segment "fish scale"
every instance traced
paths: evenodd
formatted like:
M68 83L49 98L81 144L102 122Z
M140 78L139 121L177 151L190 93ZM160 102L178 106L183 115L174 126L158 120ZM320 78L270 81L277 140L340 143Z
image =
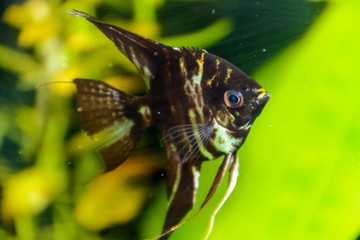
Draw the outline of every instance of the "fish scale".
M144 96L132 96L105 83L87 79L74 79L77 89L77 107L81 124L88 135L102 139L99 152L109 172L123 163L137 144L146 128L153 126L158 130L163 140L166 153L167 189L169 205L161 236L155 238L166 239L171 236L171 232L188 220L181 222L185 216L195 203L201 166L203 162L225 156L207 196L197 213L201 211L211 199L224 177L226 170L229 169L229 187L215 214L218 211L235 186L238 174L239 160L236 153L244 142L254 122L271 96L258 83L228 61L203 50L180 47L170 47L130 32L116 26L105 23L83 12L70 10L71 15L83 17L100 29L136 67L149 88L148 94Z

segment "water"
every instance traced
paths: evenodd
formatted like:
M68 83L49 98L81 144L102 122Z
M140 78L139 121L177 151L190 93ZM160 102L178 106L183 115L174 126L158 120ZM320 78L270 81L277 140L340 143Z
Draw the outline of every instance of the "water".
M138 79L139 75L130 64L107 39L92 26L81 19L72 17L64 12L70 7L88 9L89 5L60 5L29 1L17 8L10 8L11 1L6 3L5 22L0 27L6 38L1 38L0 50L5 57L0 57L0 177L2 203L7 199L18 200L17 214L10 208L1 210L9 215L1 217L0 236L13 234L22 239L46 239L50 236L60 239L90 238L95 239L141 239L154 236L161 230L166 209L166 166L158 135L150 131L145 137L140 148L116 171L101 175L103 165L91 142L81 128L77 114L72 91L55 84L39 92L34 86L42 82L65 80L81 77L106 81L130 93L142 95L146 92ZM272 60L288 50L289 46L301 39L323 8L323 3L295 1L174 1L157 4L149 2L147 7L131 6L124 0L114 4L106 0L92 7L100 18L153 38L172 42L175 47L180 47L184 42L198 48L203 48L228 60L252 76L257 76L266 89L271 89L272 98L267 109L254 125L251 136L239 153L244 179L238 185L219 213L220 220L216 221L212 239L233 239L240 236L244 239L255 239L256 234L272 239L290 239L291 233L298 231L305 237L310 232L303 229L329 224L316 209L321 209L325 212L352 212L349 202L355 194L350 191L342 192L342 184L356 182L355 174L359 164L356 153L344 159L351 159L351 168L341 161L323 164L323 156L340 146L335 155L347 154L348 148L355 147L358 125L341 108L325 111L329 105L347 101L337 97L338 86L318 81L315 70L296 83L296 75L288 79L280 75L260 74ZM201 239L207 227L209 216L222 196L221 190L205 213L178 230L173 239ZM201 175L198 204L206 197L206 183L212 182L220 160L204 165ZM329 139L310 134L318 131L321 126L336 136L329 141L335 144L328 150L324 144ZM335 111L345 117L335 129L329 116ZM42 10L41 19L26 18L23 22L19 17ZM327 199L329 195L344 202L341 206ZM295 58L289 57L275 68L280 69ZM5 221L3 217L16 217L15 225ZM322 184L332 186L333 182L340 183L333 188L321 189ZM315 239L326 239L325 233ZM334 211L326 210L332 204ZM300 223L304 218L310 221ZM355 229L351 222L346 223ZM304 200L306 206L299 201Z

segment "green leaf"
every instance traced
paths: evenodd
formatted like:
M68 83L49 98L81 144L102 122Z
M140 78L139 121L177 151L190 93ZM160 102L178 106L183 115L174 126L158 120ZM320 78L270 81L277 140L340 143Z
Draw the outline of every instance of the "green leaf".
M225 37L230 34L233 29L233 21L229 18L221 18L208 26L195 32L190 33L181 35L174 35L170 37L158 39L156 40L166 45L172 46L176 46L180 47L182 46L187 47L191 47L196 46L199 48L205 48L210 46L219 41Z

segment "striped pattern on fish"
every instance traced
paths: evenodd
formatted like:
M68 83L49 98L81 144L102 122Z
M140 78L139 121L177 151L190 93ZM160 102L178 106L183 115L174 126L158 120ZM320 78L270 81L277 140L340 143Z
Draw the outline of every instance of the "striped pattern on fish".
M113 25L107 24L83 12L71 10L69 14L86 18L100 29L137 68L149 88L149 93L145 96L132 96L102 82L85 79L74 79L77 89L77 108L82 126L88 135L100 138L100 152L108 171L117 167L124 162L136 145L147 127L152 126L156 127L162 137L167 155L167 191L170 204L167 213L163 229L161 239L167 239L172 231L179 226L182 219L193 206L195 202L202 162L225 156L206 199L203 203L199 211L209 202L222 180L229 166L229 187L225 198L229 195L236 183L238 165L237 151L244 142L255 119L262 111L270 96L257 82L229 62L204 50L173 47L167 46L135 34Z

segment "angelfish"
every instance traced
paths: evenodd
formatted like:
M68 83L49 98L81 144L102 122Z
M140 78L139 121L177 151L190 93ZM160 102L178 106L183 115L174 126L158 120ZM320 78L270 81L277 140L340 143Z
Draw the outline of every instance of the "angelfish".
M145 96L132 96L103 82L85 79L73 79L77 89L77 109L82 127L87 135L105 138L104 143L99 151L108 171L113 170L125 161L137 144L146 128L153 125L159 132L165 147L167 159L167 194L170 202L162 232L161 239L167 239L171 231L177 227L186 214L194 205L202 162L225 156L206 199L202 205L201 209L208 203L223 179L225 172L229 168L229 184L226 198L235 186L238 173L239 160L236 153L244 142L255 119L262 111L270 96L257 82L231 63L204 50L184 48L170 47L130 32L116 26L105 23L85 13L71 9L70 14L83 17L100 29L136 67L149 87L149 93Z

